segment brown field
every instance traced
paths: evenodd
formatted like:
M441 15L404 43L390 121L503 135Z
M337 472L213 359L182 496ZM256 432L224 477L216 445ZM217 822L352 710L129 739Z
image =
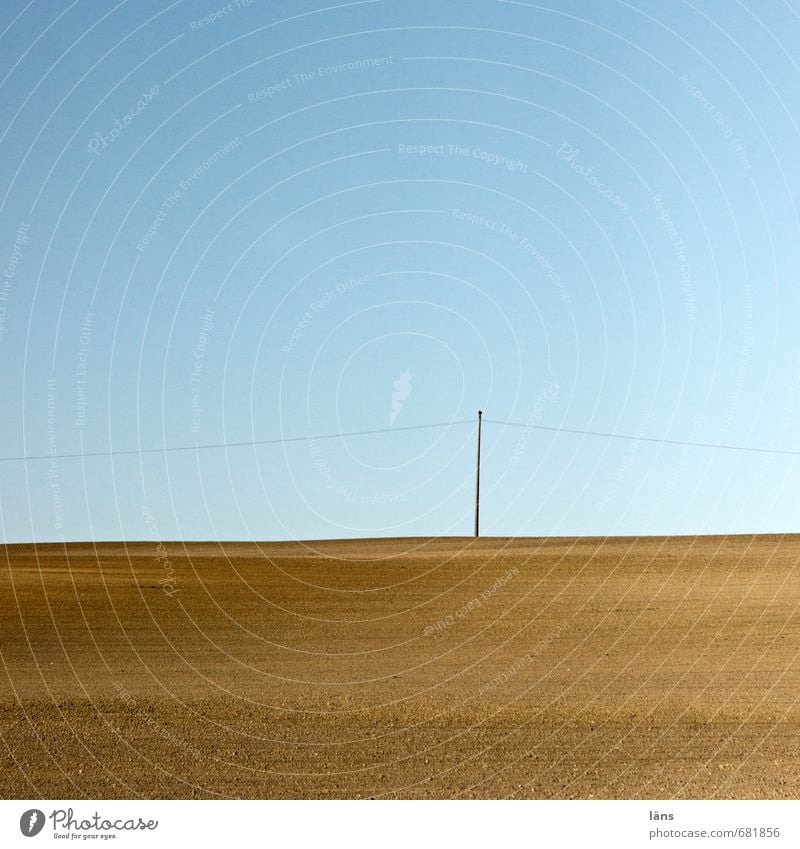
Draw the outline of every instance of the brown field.
M383 797L468 798L797 798L800 794L800 574L800 536L734 537L571 539L409 539L256 544L166 543L168 564L153 543L0 546L0 798Z

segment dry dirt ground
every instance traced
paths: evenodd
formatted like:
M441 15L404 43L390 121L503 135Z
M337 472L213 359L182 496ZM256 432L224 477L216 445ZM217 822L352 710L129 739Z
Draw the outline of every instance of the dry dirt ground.
M797 798L800 794L800 573L800 536L573 539L406 539L254 544L174 543L23 545L0 548L0 798L382 797L477 798Z

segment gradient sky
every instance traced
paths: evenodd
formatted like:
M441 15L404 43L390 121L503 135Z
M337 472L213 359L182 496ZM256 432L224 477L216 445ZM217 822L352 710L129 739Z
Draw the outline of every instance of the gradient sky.
M0 372L2 457L37 456L253 441L392 427L390 434L192 451L0 462L0 537L6 541L176 538L263 539L471 533L475 411L492 420L715 443L800 450L800 396L798 187L800 183L800 3L780 0L736 2L477 2L376 0L326 5L321 2L101 0L54 4L5 0L0 28ZM800 530L800 458L602 439L485 424L481 529L486 535L724 533ZM400 428L463 420L469 423L420 431Z

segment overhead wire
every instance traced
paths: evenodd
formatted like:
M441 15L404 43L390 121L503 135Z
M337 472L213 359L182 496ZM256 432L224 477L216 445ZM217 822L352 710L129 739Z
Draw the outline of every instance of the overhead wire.
M24 462L174 453L252 447L349 438L450 427L476 423L474 419L462 419L443 422L365 430L282 437L268 439L207 443L197 443L190 445L134 448L52 454L0 457L0 462ZM485 424L562 434L695 448L790 456L800 456L800 450L761 447L675 439L556 426L483 418Z

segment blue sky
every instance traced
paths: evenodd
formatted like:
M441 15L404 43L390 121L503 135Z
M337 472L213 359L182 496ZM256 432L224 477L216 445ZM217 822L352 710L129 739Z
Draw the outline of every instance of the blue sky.
M3 458L229 443L390 428L373 436L192 451L4 462L0 466L0 535L5 541L174 538L265 539L470 533L474 465L474 426L402 430L431 423L472 421L478 408L491 420L714 443L800 450L800 349L798 343L800 8L796 2L394 2L123 2L6 2L0 24L0 364ZM484 427L482 529L485 534L630 534L794 531L800 527L800 463L793 457L598 439L487 423Z

